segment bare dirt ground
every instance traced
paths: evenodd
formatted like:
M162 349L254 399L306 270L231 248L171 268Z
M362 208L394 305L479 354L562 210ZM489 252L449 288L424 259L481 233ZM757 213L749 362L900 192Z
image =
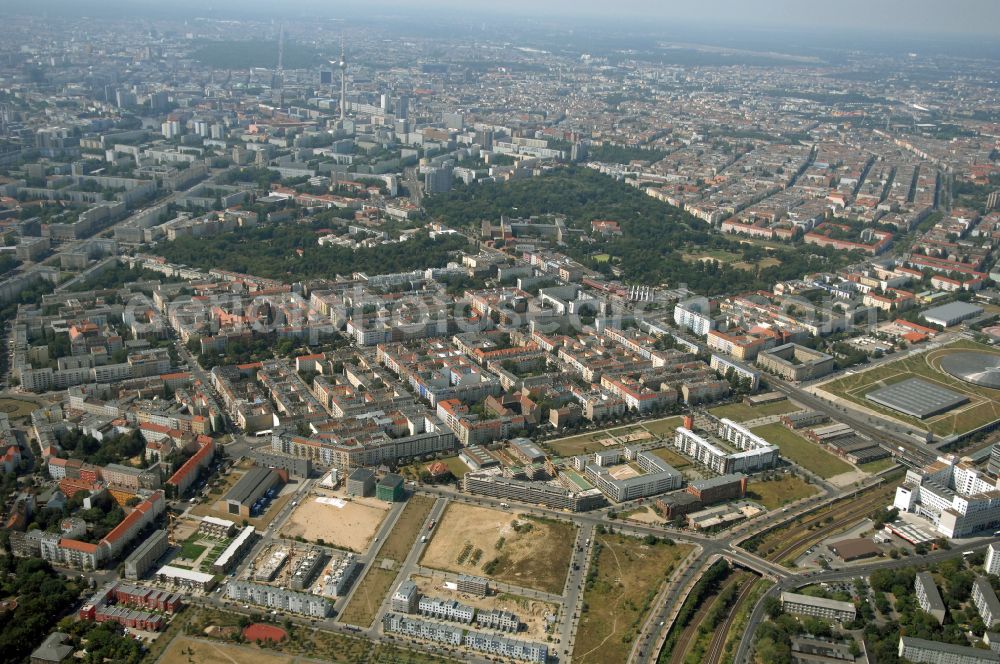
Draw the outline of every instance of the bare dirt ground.
M188 664L193 661L202 664L237 664L248 661L263 664L287 664L294 660L289 656L263 651L258 648L244 647L213 642L181 636L174 639L160 658L161 664Z
M664 519L652 508L648 506L645 506L635 511L627 514L626 518L637 522L657 525L661 525L664 523Z
M567 522L513 516L505 512L458 503L451 503L435 530L434 535L421 560L421 565L446 571L483 576L514 585L556 593L562 593L576 532L575 526Z
M628 465L621 465L611 469L609 471L614 478L618 480L623 480L638 477L641 473Z
M444 588L444 579L418 575L411 577L422 595L445 600L454 600L481 610L490 610L497 609L510 611L516 615L525 626L516 638L525 638L529 640L544 641L546 636L545 627L545 615L556 616L559 609L557 605L539 600L504 594L494 595L484 598Z
M853 470L828 478L828 482L838 487L847 487L865 478L866 474L862 471L858 470Z
M309 541L321 539L327 544L361 553L366 551L371 541L389 510L390 505L372 498L347 497L343 490L334 491L318 488L302 499L282 528L282 536L289 538L300 536ZM335 502L343 506L339 507L329 502Z
M197 520L189 518L176 519L173 523L173 537L175 541L180 542L186 541L192 534L196 532L200 522L200 519Z

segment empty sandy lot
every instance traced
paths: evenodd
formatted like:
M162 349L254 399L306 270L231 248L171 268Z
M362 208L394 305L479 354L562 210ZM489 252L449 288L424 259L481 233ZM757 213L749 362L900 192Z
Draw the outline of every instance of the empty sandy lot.
M421 564L434 569L482 576L518 586L556 593L562 593L576 535L576 527L568 522L522 517L496 510L457 503L450 503L422 557Z
M294 538L300 536L309 541L321 539L327 544L361 553L366 550L390 508L388 504L373 498L347 498L343 492L318 489L304 498L286 522L281 533L283 537Z
M263 664L287 664L293 661L291 657L255 648L237 646L180 636L173 640L160 658L161 664L188 664L193 661L202 664L237 664L248 661Z

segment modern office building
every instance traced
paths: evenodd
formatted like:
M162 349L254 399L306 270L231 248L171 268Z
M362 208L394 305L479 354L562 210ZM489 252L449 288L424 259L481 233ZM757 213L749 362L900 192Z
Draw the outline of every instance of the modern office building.
M952 456L942 457L922 469L909 469L904 481L896 490L893 506L901 511L915 513L926 518L937 532L946 537L955 538L968 537L981 532L995 530L1000 524L1000 493L994 481L979 469Z
M346 481L346 491L349 496L365 497L372 496L375 491L375 476L373 472L366 468L357 468L351 472Z
M916 575L915 584L915 591L918 603L922 609L931 615L941 624L943 624L947 610L932 575L928 572L921 572Z
M463 490L470 493L534 504L540 504L556 509L563 509L575 512L581 512L596 509L606 504L606 499L601 490L588 484L587 488L573 489L554 485L547 482L520 480L506 477L490 471L467 473L463 478Z
M405 498L404 481L400 475L393 473L388 473L376 484L376 498L388 502L400 502Z
M705 505L710 505L718 502L745 497L748 480L747 476L741 473L735 473L691 482L687 488L687 492L697 498Z
M788 592L781 592L781 609L788 613L847 622L855 619L856 611L853 603L840 601Z
M587 479L594 483L612 502L620 503L639 498L656 495L681 488L684 479L681 473L652 453L625 448L625 456L639 467L643 473L624 479L616 479L610 470L604 466L598 458L602 452L595 453L595 463L586 463L585 470Z

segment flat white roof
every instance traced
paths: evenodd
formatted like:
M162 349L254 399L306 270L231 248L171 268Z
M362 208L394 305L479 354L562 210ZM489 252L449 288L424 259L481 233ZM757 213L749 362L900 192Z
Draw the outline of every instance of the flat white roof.
M201 518L203 522L219 526L226 527L231 527L235 525L235 523L229 520L215 517L211 516L205 516Z
M247 526L232 541L217 559L214 564L224 566L228 563L238 549L250 537L254 534L255 530L253 526Z
M214 579L214 575L204 573L172 566L166 565L157 570L157 576L162 575L171 578L177 578L191 581L203 584L207 583Z
M783 591L781 594L781 601L805 605L820 607L837 611L848 612L853 612L856 610L854 604L852 603L825 598L794 593Z

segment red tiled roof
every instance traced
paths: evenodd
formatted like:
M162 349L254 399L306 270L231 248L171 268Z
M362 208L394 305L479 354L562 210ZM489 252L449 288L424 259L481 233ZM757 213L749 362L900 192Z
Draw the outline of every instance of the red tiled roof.
M59 547L79 551L85 553L92 554L96 552L98 548L98 545L71 539L61 538L59 541Z

